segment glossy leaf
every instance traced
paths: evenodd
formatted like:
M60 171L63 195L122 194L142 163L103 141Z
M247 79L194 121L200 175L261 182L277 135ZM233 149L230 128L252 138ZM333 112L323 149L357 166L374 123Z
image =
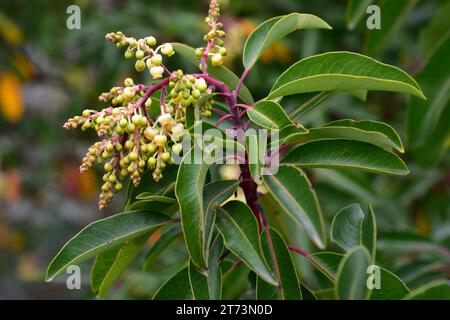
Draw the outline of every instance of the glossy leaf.
M268 20L259 25L248 38L244 46L243 57L243 61L244 67L249 68L253 65L266 49L274 42L288 34L296 30L303 29L331 29L331 27L323 20L313 15L309 14L291 13L291 14L279 17L275 17Z
M148 270L165 249L171 244L181 235L182 231L181 226L177 225L169 229L164 232L160 237L152 246L147 253L144 261L143 268L144 270Z
M160 213L143 211L132 211L114 215L97 221L90 224L82 230L70 240L65 245L52 261L47 269L46 281L51 281L54 277L63 272L69 265L78 263L105 251L113 248L129 240L134 239L159 227L168 222L169 220L166 216Z
M377 245L377 229L375 213L372 207L373 206L369 206L368 211L365 216L362 226L362 245L366 247L371 255L371 262L373 263L375 262Z
M352 251L348 252L340 262L336 276L336 284L335 291L337 299L350 300L363 300L369 297L370 292L367 286L367 269L370 263L370 255L366 248L360 246L354 248Z
M263 176L263 181L269 191L286 213L295 221L303 227L309 236L319 248L324 248L326 243L325 228L321 210L318 201L317 196L305 174L300 169L290 166L281 166L276 174Z
M369 143L383 148L390 151L394 148L401 152L404 152L403 146L401 142L400 138L393 128L384 123L370 120L357 121L353 120L339 120L317 128L310 128L307 133L301 132L292 134L286 138L285 143L290 144L302 143L319 140L340 138L359 141Z
M447 280L438 280L431 282L424 285L423 286L411 291L408 295L403 298L409 300L450 300L450 282Z
M207 70L210 75L219 80L222 81L231 88L235 88L239 81L239 77L230 70L224 66L213 67L208 62ZM180 43L172 43L175 52L181 55L196 67L200 64L200 59L196 57L195 53L195 49L187 45ZM254 102L253 98L250 92L246 86L242 85L239 91L239 95L244 102L248 104L253 104Z
M330 139L328 140L320 140L311 142L298 146L287 154L281 162L287 164L303 167L328 168L350 168L364 171L388 174L405 175L409 172L404 162L396 155L376 146L367 143L342 139Z
M205 239L203 251L205 261L209 261L209 255L210 249L214 228L214 224L216 216L216 207L220 205L229 198L236 192L239 182L236 180L219 180L207 184L204 186L203 203L204 210L205 214Z
M409 293L409 289L405 284L398 276L387 270L383 268L380 268L380 284L379 288L373 288L370 296L370 300L399 300L405 297Z
M199 300L205 300L209 299L208 281L206 276L200 272L197 268L193 263L191 259L188 267L189 273L189 280L193 295L194 299Z
M97 257L93 266L92 275L92 282L95 282L96 291L99 298L104 298L106 294L126 269L131 262L132 262L142 249L149 237L149 233L145 235L127 242L117 250L114 260L111 261L109 253L105 262L102 253ZM107 268L106 268L105 264L107 264L111 262ZM103 264L101 268L99 264ZM99 273L98 267L101 269Z
M262 252L258 229L258 224L250 208L245 203L238 201L230 201L223 206L217 209L216 225L224 240L225 246L245 263L251 269L267 282L277 286L277 281L272 273L270 272Z
M405 72L393 66L387 65L360 54L349 52L330 52L306 58L296 63L285 71L277 80L271 90L268 99L299 93L323 91L377 90L402 92L425 98L418 84Z
M204 206L203 197L203 191L206 175L210 166L203 162L199 164L194 163L192 155L195 151L194 147L184 156L180 165L177 179L176 190L176 195L180 208L181 223L186 244L190 257L195 265L200 268L204 268L205 264L203 255L203 251L205 240L205 233L206 227Z
M155 294L153 298L155 300L188 300L192 299L192 295L191 288L189 280L189 276L188 267L185 267L165 282L158 290Z
M289 125L293 124L282 108L278 103L268 100L264 100L255 104L251 109L247 110L247 114L252 121L258 125L265 128L270 129L277 129L279 130Z
M309 259L312 264L323 274L330 280L334 283L336 280L336 274L340 263L344 255L334 252L319 252L311 255Z
M361 245L362 239L362 227L364 219L364 213L359 205L360 204L353 204L344 208L337 213L334 217L331 226L331 240L337 244L343 249L348 252L352 250L356 246Z
M272 228L271 227L270 232L273 248L275 254L276 262L275 261L272 255L268 240L267 233L265 232L260 236L265 257L274 272L275 270L275 263L277 262L281 278L279 286L272 286L259 277L257 279L256 295L258 300L270 300L274 299L289 300L302 300L302 294L295 266L290 252L284 240L278 231Z

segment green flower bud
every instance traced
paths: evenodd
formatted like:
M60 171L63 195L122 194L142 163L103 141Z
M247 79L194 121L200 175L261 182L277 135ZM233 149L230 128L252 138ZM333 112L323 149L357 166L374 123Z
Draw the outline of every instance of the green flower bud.
M109 182L111 183L115 183L117 180L116 176L113 174L111 174L108 179Z
M147 127L144 131L144 133L145 137L149 140L153 140L155 136L159 133L159 131L153 128L149 127Z
M134 89L130 87L126 87L125 89L124 87L123 93L124 97L129 100L130 99L132 99L135 95L135 91Z
M169 152L164 152L163 154L162 152L161 159L165 162L167 162L170 158L171 156Z
M133 51L129 49L127 49L124 54L124 58L128 60L129 59L133 57Z
M201 93L198 89L194 89L192 92L192 97L196 99L199 99L201 95Z
M135 126L139 126L140 125L141 117L140 115L136 114L132 116L132 122Z
M133 79L130 78L126 78L124 81L124 86L126 87L130 87L134 85Z
M147 151L149 154L153 154L156 150L156 146L153 144L147 144Z
M157 54L151 57L151 63L156 66L158 66L162 64L162 56L159 54Z
M115 190L118 191L122 190L123 186L122 183L118 182L115 184Z
M223 62L223 58L221 54L219 53L214 54L211 58L211 62L213 66L218 66L222 64Z
M142 60L137 60L135 64L135 67L136 71L141 72L146 68L146 63Z
M152 169L156 166L156 162L157 162L155 158L151 157L150 157L147 162L148 167L151 169Z
M112 164L108 162L109 163L105 163L104 168L105 171L108 172L112 171L113 167L113 166Z
M126 131L131 134L132 133L133 133L135 129L135 125L132 123L128 123L127 128L126 126Z
M85 110L82 112L82 116L86 118L90 116L90 111L86 110Z
M173 152L177 154L178 156L181 153L182 149L182 144L178 143L177 143L173 145L172 148Z
M154 66L150 68L150 72L153 78L154 79L158 79L162 78L164 71L163 67L159 66Z
M151 36L147 37L146 36L146 40L145 38L147 45L151 46L155 46L157 43L157 39L156 41L155 37Z
M154 138L154 143L158 146L163 146L165 145L167 141L167 137L164 135L156 135Z
M135 55L138 60L142 60L143 59L145 54L144 51L143 51L139 49L139 50L136 51Z
M128 123L128 121L124 118L123 118L119 121L119 125L122 129L123 128L127 127Z
M226 56L227 55L227 51L226 48L222 47L219 49L219 52L222 56Z
M203 48L197 48L195 51L195 55L200 58L203 54L204 51Z
M127 140L125 143L125 147L127 150L131 150L134 146L134 144L131 140Z
M169 43L164 44L161 48L161 53L170 57L171 56L175 53L171 44Z
M138 154L135 152L133 151L129 153L129 156L130 160L134 162L135 161L138 159Z

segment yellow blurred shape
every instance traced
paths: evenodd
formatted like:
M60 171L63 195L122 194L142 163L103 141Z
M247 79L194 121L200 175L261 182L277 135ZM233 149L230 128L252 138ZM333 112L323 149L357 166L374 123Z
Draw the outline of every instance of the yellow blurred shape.
M11 20L6 16L4 14L0 13L0 33L7 43L14 45L20 44L23 40L23 33L21 29Z
M424 213L423 212L419 212L415 217L415 225L417 230L419 234L426 235L430 234L431 230L431 228L428 219Z
M21 86L19 79L13 74L8 72L4 72L0 74L0 105L1 111L3 115L6 120L12 123L16 123L23 117L24 107Z

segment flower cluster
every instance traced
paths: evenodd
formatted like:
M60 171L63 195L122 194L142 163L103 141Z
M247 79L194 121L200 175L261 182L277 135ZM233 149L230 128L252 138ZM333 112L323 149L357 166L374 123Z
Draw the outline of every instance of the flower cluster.
M196 56L203 59L210 58L211 64L214 66L220 66L223 62L223 58L227 53L224 43L223 39L226 34L223 28L223 24L217 21L220 15L220 11L219 6L217 0L212 0L210 4L208 15L205 20L209 27L209 31L204 37L204 41L207 41L207 46L203 48L197 48L195 52ZM204 66L201 65L200 68L204 70Z
M115 33L109 33L104 37L108 40L116 44L117 47L121 48L128 46L123 56L127 59L131 59L134 55L136 59L135 68L138 72L143 72L147 67L154 80L155 79L161 79L165 70L162 63L163 59L160 53L169 57L175 53L171 43L166 43L153 49L157 44L157 40L152 36L139 39L125 36L122 32L119 31Z
M106 137L101 141L97 142L88 149L80 167L80 172L85 172L96 162L100 164L104 163L105 172L100 196L99 207L103 208L112 200L114 193L120 191L123 187L122 181L129 177L134 185L139 185L142 173L147 169L153 171L152 177L157 181L162 178L163 169L174 161L171 152L180 153L182 149L181 141L186 132L183 123L174 119L171 114L162 107L160 116L152 120L148 115L152 102L150 95L152 87L141 85L134 85L133 80L129 78L124 81L124 87L114 87L108 92L102 94L98 99L112 105L100 111L87 109L83 111L81 115L70 119L63 126L68 129L81 126L81 130L94 129L99 136ZM168 80L177 80L179 72L174 72Z

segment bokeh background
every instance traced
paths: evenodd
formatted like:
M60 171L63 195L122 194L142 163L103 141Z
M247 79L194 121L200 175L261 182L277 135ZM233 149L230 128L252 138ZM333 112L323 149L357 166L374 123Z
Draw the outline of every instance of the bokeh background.
M94 298L89 289L89 264L83 266L82 290L67 290L64 275L50 284L44 283L45 270L50 260L67 240L89 222L121 210L121 197L101 213L96 209L100 175L96 170L80 175L77 167L86 149L96 139L95 134L64 130L62 126L65 120L86 108L99 106L97 96L128 76L148 81L148 75L135 75L132 61L125 61L120 50L104 40L105 33L118 30L137 37L153 35L160 41L177 41L200 47L206 26L203 21L207 8L207 0L177 0L165 1L76 0L71 1L17 0L0 2L0 299L49 299ZM437 278L450 278L450 183L449 130L450 116L448 103L430 131L438 131L430 141L432 148L414 147L414 141L408 141L407 126L411 101L406 95L376 92L369 94L366 104L350 96L335 94L300 120L304 126L316 126L338 118L373 119L386 121L397 129L406 144L405 158L412 173L405 177L375 175L355 172L314 170L310 171L328 222L339 208L354 202L373 205L378 220L380 262L398 275L412 288ZM368 31L365 22L367 15L350 31L347 26L347 0L226 0L221 2L227 34L226 44L229 54L225 63L239 74L242 70L241 51L245 39L259 23L270 17L295 11L316 14L333 26L333 31L310 30L297 32L276 43L266 51L246 82L256 98L264 97L279 74L291 64L306 56L332 50L346 50L366 53L380 60L397 66L416 76L426 64L433 48L450 30L450 1L377 1L381 4L382 31ZM135 262L108 298L146 298L165 280L179 268L186 254L181 241L177 241L170 252L159 259L152 270L144 271ZM66 29L67 8L71 3L81 7L81 30ZM314 250L306 238L299 232L295 240L297 245L307 250ZM302 278L312 277L311 267L300 260ZM225 288L227 297L236 298L236 293L247 288ZM450 74L450 58L441 66ZM183 64L174 55L173 66ZM415 126L409 128L414 134Z

